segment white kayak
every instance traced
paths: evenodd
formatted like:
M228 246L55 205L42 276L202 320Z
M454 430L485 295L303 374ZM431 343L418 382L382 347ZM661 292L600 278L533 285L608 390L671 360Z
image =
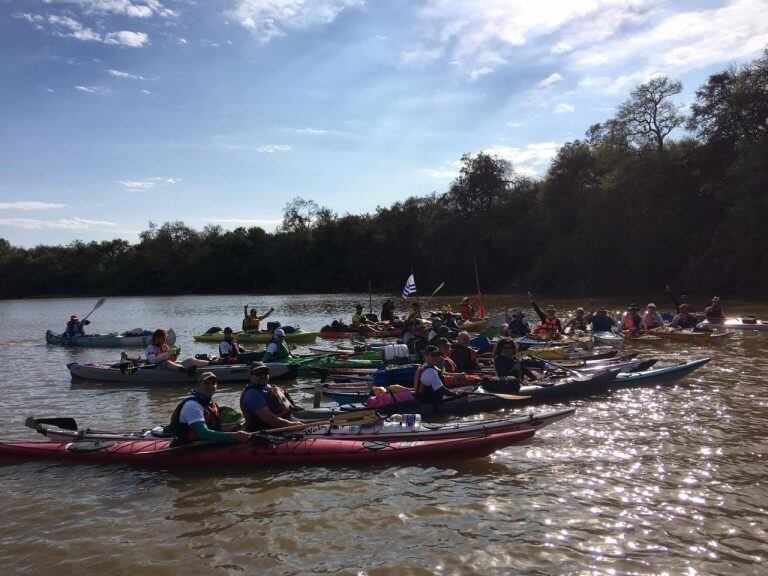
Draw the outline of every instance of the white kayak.
M79 336L68 337L64 334L58 334L50 330L46 331L46 342L50 344L79 347L144 347L150 345L153 331L138 329L128 331L105 334L91 334ZM168 329L167 334L167 343L172 347L176 341L176 335L173 329Z
M700 323L699 326L705 326L711 328L720 328L729 330L762 331L768 331L768 321L753 318L741 317L737 317L733 318L728 318L723 322L715 322L706 320Z

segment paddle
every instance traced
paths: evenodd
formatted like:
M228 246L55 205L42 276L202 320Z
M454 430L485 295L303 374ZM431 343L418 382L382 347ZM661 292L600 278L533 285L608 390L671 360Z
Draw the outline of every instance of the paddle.
M97 302L93 309L80 321L81 323L85 321L93 312L102 306L105 302L105 298L100 298Z
M30 416L25 421L25 426L36 430L41 425L46 424L56 426L62 429L76 431L78 430L78 426L74 418L66 417L38 418Z
M267 434L271 433L297 431L321 425L334 425L338 426L359 425L373 424L382 420L375 411L369 410L337 414L326 420L298 424L293 426L289 426L259 431L258 434Z
M467 392L466 395L486 396L491 397L495 397L506 400L513 401L520 401L530 399L530 396L517 395L500 393L482 392L478 392L474 391L472 392Z
M432 293L427 299L423 305L422 306L422 310L426 310L427 303L428 303L431 298L435 296L436 293L444 287L445 283L446 282L442 282Z
M533 357L547 365L555 367L580 378L584 375L578 371L568 367L540 358L530 353L529 356Z

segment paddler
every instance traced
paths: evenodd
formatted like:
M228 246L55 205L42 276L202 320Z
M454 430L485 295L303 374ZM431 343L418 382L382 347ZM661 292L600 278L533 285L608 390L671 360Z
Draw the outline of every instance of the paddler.
M208 366L212 363L207 360L202 360L195 358L188 358L180 363L176 362L178 353L178 349L170 347L167 343L167 332L163 329L156 329L152 336L151 342L146 350L147 362L157 365L161 369L176 370L184 372L191 376L198 367Z
M435 366L440 357L440 352L438 348L430 345L425 349L424 356L425 363L416 372L414 379L414 395L418 401L426 403L438 403L444 398L455 398L465 395L462 391L455 392L449 389L445 385L445 380L441 370Z
M459 372L455 363L450 357L451 351L451 344L445 337L439 337L434 341L437 347L440 355L435 365L444 372L455 373Z
M587 320L592 326L593 333L602 332L609 332L613 330L617 323L613 317L609 316L606 308L602 307L592 314L588 316Z
M528 293L531 305L540 319L540 323L533 330L534 335L547 339L561 339L564 332L562 324L556 314L556 309L552 306L548 306L545 314L537 304L531 292Z
M579 331L586 332L588 329L588 322L586 314L585 309L580 307L575 310L575 315L565 324L564 329L565 331L570 326L572 333Z
M388 322L393 323L398 320L395 314L395 305L391 299L387 299L382 306L380 317L381 322Z
M464 297L460 304L460 313L463 320L467 322L477 320L481 319L477 316L477 312L474 307L474 301L471 301L469 297Z
M530 325L524 320L524 314L520 309L513 312L511 317L507 316L507 322L506 335L513 337L520 337L528 335L531 331Z
M705 310L705 316L708 321L712 323L723 323L725 320L725 314L721 304L720 298L718 296L714 296L711 301L710 305Z
M450 356L458 371L463 372L480 370L481 368L479 364L477 352L470 346L470 336L468 332L463 331L458 334L456 343L452 344Z
M263 362L282 362L293 356L289 347L285 340L285 334L283 329L278 328L274 330L271 341L268 345L262 359Z
M529 369L525 365L518 357L518 351L515 342L509 338L502 338L496 344L493 351L494 370L498 378L504 378L513 377L518 380L518 387L515 392L519 391L519 383L526 375L529 379L536 380L537 376Z
M653 303L648 303L645 313L641 317L640 329L645 330L654 330L663 326L664 322L662 317L657 311L657 306Z
M244 318L242 324L242 330L247 331L258 332L260 327L260 322L269 316L274 310L274 308L270 308L263 316L259 316L256 309L252 308L249 314L248 305L244 305Z
M432 341L438 337L438 333L440 329L443 325L442 320L439 316L434 316L431 320L431 327L428 333L427 338L432 345Z
M190 392L190 396L179 404L174 411L171 418L171 422L167 429L174 434L173 446L182 445L197 441L204 441L224 443L245 442L250 440L251 434L245 431L227 432L222 432L218 406L211 400L217 390L218 378L211 372L203 372L199 377L195 387Z
M73 314L70 318L66 325L64 333L64 338L69 338L81 336L85 336L84 330L84 326L90 324L90 321L86 319L81 322L78 318L78 316Z
M670 323L670 327L674 329L688 329L693 328L698 324L699 320L698 316L692 313L688 305L686 304L681 304L679 314L673 318L673 319Z
M218 363L223 364L232 364L236 363L241 364L253 361L260 357L260 353L247 350L236 341L231 327L225 327L223 331L224 338L219 344L219 359Z
M407 315L407 320L411 320L422 319L421 306L419 302L414 301L412 305L412 311Z
M620 333L624 331L628 331L635 333L640 331L642 319L638 313L639 307L635 304L630 304L622 315L618 323L616 331Z
M250 365L250 374L249 383L244 389L240 397L240 408L246 422L245 430L249 432L295 425L297 421L290 419L290 413L298 408L280 386L272 386L269 382L269 369L263 362L256 362Z

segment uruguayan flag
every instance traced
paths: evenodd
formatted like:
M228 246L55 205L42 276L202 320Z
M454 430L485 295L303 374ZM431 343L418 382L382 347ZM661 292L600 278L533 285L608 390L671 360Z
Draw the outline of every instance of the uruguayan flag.
M411 274L408 278L402 292L402 297L406 299L409 295L417 292L415 281L413 274Z

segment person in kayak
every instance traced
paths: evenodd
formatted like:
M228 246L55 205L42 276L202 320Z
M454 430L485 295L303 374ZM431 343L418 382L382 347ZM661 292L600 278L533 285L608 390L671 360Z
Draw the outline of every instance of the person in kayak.
M689 314L695 314L695 310L689 301L688 297L684 294L677 298L671 289L669 284L665 284L665 290L669 296L674 306L676 312L680 312L682 306L684 305L688 306Z
M585 332L588 330L588 322L586 314L585 309L580 307L575 310L575 316L566 323L564 327L564 331L570 327L572 332L580 331Z
M245 431L227 432L222 432L218 406L214 403L212 399L217 390L218 378L211 372L203 372L199 377L195 387L190 392L190 396L180 403L173 412L170 425L165 429L174 435L172 446L182 445L197 441L205 441L223 443L246 442L250 440L251 434Z
M525 376L532 380L536 380L537 376L517 357L518 350L514 340L507 338L502 338L496 344L492 354L496 376L502 378L515 377L520 382ZM519 391L519 388L515 392Z
M681 304L680 311L673 319L670 323L669 326L674 329L690 329L695 327L699 322L698 316L692 312L687 304Z
M210 365L211 361L194 358L188 358L180 363L176 362L178 353L178 349L170 347L167 343L167 332L163 329L156 329L152 336L150 345L146 349L147 362L157 365L159 369L178 370L184 372L191 376L195 372L197 368Z
M248 305L244 305L244 318L242 324L242 330L247 331L258 332L260 328L260 322L270 316L274 309L275 308L270 308L263 316L259 316L256 309L252 308L249 313Z
M398 319L395 315L395 305L391 299L388 299L383 303L381 311L380 318L382 322L386 322L395 323Z
M90 324L90 321L86 319L82 321L79 320L77 315L71 315L70 319L67 323L63 334L64 338L69 338L81 336L85 336L84 326Z
M511 317L507 315L507 322L506 335L513 337L520 337L528 335L531 331L530 325L525 321L524 314L520 309L513 312Z
M233 331L229 326L223 329L224 339L219 344L219 355L218 364L242 364L251 362L261 357L260 353L253 351L249 351L239 344L234 338Z
M473 371L477 371L481 369L478 359L477 351L470 347L470 336L468 332L463 331L458 334L456 343L452 344L450 356L456 367L457 371L464 372Z
M664 325L664 321L660 314L657 311L657 306L653 303L649 303L644 314L641 317L641 321L640 326L641 330L653 330L660 328Z
M556 309L552 306L548 306L545 314L537 304L531 292L528 293L531 305L540 319L540 323L534 328L533 332L534 336L546 339L561 339L564 333L562 324L556 314Z
M412 321L418 319L422 319L421 306L419 302L414 301L412 305L412 311L408 314L407 319Z
M243 390L240 397L240 409L246 421L245 430L249 432L295 425L296 421L290 418L291 412L297 408L288 395L278 386L272 386L269 382L269 369L263 362L256 362L250 365L250 376L249 383Z
M351 326L354 328L359 328L364 326L369 329L375 331L381 331L378 327L375 322L366 317L363 311L363 304L356 304L355 309L356 309L355 313L352 317Z
M469 297L465 297L461 302L460 307L460 314L463 320L463 321L467 322L479 320L481 319L478 314L474 307L476 300L472 300L471 301Z
M435 365L444 372L455 373L459 372L455 363L450 357L451 351L451 344L446 338L438 337L435 341L435 346L437 346L439 353L439 357Z
M434 316L431 320L431 327L428 333L427 338L432 345L432 340L437 339L439 330L443 326L442 319L438 316Z
M635 304L630 304L622 315L619 321L616 330L618 334L624 331L629 331L633 333L640 331L642 319L638 313L639 307Z
M712 323L723 323L725 320L725 314L721 304L720 298L718 296L714 296L711 301L710 306L706 307L705 312L705 316L708 321Z
M465 395L462 391L455 392L449 389L445 385L445 380L440 369L435 366L440 357L440 352L436 346L427 346L424 353L425 364L418 368L414 376L414 394L416 399L421 402L428 403L437 403L446 398L455 398Z
M617 324L616 320L613 317L609 316L606 308L600 308L594 313L588 316L587 320L592 326L593 333L602 332L611 332Z
M268 345L262 359L263 362L280 362L285 361L293 356L289 347L285 340L285 334L282 328L277 328L273 333L271 341Z

